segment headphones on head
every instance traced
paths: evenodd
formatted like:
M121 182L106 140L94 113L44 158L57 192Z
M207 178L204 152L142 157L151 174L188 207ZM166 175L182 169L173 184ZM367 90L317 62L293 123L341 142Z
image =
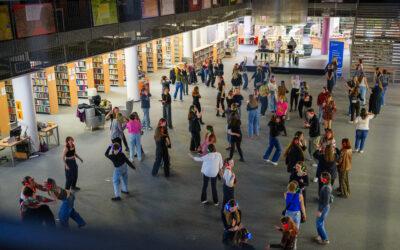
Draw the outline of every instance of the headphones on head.
M229 203L225 205L225 207L226 211L230 211L230 209L232 206L231 207L230 202L227 202ZM239 205L237 201L235 205L237 208Z
M251 233L247 232L246 233L245 235L247 240L251 239L252 236Z
M342 142L343 147L347 147L347 143L346 142Z
M30 186L30 178L32 177L26 176L23 181L25 185L26 186Z
M191 108L191 112L194 112L194 110L195 109Z
M207 129L207 133L210 133L212 131L209 129Z
M327 179L323 177L321 177L321 182L325 184L327 181Z
M296 193L297 193L301 190L300 189L298 186L296 189Z
M284 229L288 229L288 224L286 223L282 223Z
M113 150L114 152L114 145L115 143L111 144L110 146ZM121 144L118 149L119 151L123 151L122 150Z

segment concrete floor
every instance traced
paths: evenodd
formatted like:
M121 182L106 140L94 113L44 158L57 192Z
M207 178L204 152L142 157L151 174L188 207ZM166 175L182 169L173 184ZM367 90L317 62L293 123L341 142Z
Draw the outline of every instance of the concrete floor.
M170 131L172 147L170 151L172 171L170 178L166 180L161 169L158 177L154 178L150 174L154 159L155 147L152 132L145 132L142 142L146 156L141 163L133 163L140 169L136 172L129 170L129 189L131 194L116 203L109 200L113 195L112 179L113 167L110 161L103 156L109 142L109 122L105 128L91 132L75 117L75 108L61 107L58 114L50 116L38 115L40 121L52 121L60 125L60 137L62 142L66 136L74 136L78 154L84 159L84 163L79 165L79 186L82 190L76 193L75 207L87 222L87 226L81 231L105 230L126 236L138 234L147 236L151 242L165 242L183 249L222 249L221 242L223 227L220 217L220 209L210 205L205 206L200 203L202 179L200 172L201 164L193 162L188 156L190 137L188 130L187 111L192 101L191 96L185 96L183 102L172 102L174 130ZM390 86L387 95L387 102L378 118L371 121L371 127L364 154L355 154L350 175L351 195L349 199L336 198L326 222L326 228L331 242L329 246L319 246L311 240L316 234L315 225L317 185L312 182L308 188L307 222L301 225L297 249L396 249L400 242L397 231L400 181L400 169L394 165L400 161L398 153L400 128L397 124L400 119L400 88ZM284 205L283 195L289 178L282 156L277 167L265 164L262 157L268 145L267 118L261 119L261 137L251 140L247 138L247 112L243 109L242 119L243 147L245 163L236 162L235 171L239 180L234 191L243 213L243 223L253 236L250 242L258 249L262 249L268 243L279 243L281 234L273 229L273 225L277 225ZM18 162L15 169L4 163L0 168L0 212L5 218L19 220L20 216L17 201L20 190L20 182L24 176L29 175L42 182L46 177L53 177L63 186L65 179L61 156L63 147L51 146L51 150L35 159ZM217 150L227 157L225 127L226 119L214 116L216 90L200 85L201 103L205 109L204 122L214 126L218 138ZM339 79L334 92L339 111L333 125L336 141L348 136L354 144L355 127L347 122L347 92L343 86L343 79ZM164 70L150 75L152 96L151 118L153 127L161 116L160 93L160 76L168 71ZM126 98L125 87L116 88L101 97L111 100L114 106L123 104ZM322 76L302 76L309 82L314 100L326 82ZM287 125L288 134L292 135L298 130L303 130L308 135L296 113L292 113ZM233 64L242 60L245 54L240 52L236 58L224 59L226 84L230 85L230 74ZM290 137L280 137L283 148L288 144ZM288 81L290 75L277 75L277 79ZM222 182L218 182L219 197L222 201ZM142 116L139 103L135 103L134 108ZM54 214L58 211L60 203L52 207ZM310 170L310 177L314 174L315 168ZM234 159L239 159L236 153Z

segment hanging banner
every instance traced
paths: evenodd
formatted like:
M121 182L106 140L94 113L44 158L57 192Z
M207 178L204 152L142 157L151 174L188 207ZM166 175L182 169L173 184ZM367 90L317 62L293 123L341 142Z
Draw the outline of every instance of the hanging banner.
M337 59L338 64L337 69L337 76L341 77L342 75L343 60L344 46L344 42L334 41L330 41L329 46L329 64L332 60L332 59L334 55Z

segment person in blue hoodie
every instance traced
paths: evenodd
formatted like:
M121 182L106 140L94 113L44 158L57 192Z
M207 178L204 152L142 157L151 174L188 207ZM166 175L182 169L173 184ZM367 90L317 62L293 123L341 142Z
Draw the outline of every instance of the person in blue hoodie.
M255 73L253 75L251 79L254 79L254 88L256 88L258 89L262 84L265 79L265 73L260 66L258 66Z
M145 88L142 88L140 97L141 103L141 107L143 111L144 114L142 124L143 128L147 128L148 130L152 130L152 128L150 125L150 115L149 117L150 102L151 94L150 94L148 89L144 87Z

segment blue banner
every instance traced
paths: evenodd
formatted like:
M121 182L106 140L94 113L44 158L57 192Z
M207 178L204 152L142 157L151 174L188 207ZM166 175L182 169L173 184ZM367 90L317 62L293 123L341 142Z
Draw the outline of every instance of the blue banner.
M341 77L342 75L343 58L344 48L344 42L334 41L330 41L329 46L329 63L330 63L334 55L337 59L338 64L337 71L337 76Z

